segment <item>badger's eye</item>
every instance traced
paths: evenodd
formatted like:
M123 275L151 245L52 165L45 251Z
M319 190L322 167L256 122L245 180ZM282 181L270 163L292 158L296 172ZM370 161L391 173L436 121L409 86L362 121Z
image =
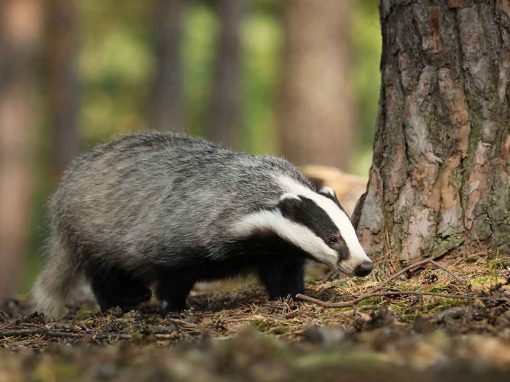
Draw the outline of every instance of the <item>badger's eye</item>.
M333 244L338 242L339 240L338 236L334 235L332 235L331 237L330 235L329 242L331 244Z

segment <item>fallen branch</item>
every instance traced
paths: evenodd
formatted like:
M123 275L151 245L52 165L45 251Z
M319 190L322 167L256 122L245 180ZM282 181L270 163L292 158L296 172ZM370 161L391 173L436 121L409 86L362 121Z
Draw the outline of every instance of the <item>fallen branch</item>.
M323 307L330 308L336 308L351 307L364 300L372 297L391 296L403 296L408 295L427 296L431 296L443 298L449 298L470 299L478 296L471 294L446 294L430 292L410 291L388 291L386 292L381 292L369 293L352 300L343 302L332 302L324 301L305 295L301 294L297 294L296 297L297 299L313 303Z
M24 337L38 335L45 335L51 337L71 337L80 338L87 334L85 333L69 332L51 329L45 328L38 328L34 329L24 329L14 330L0 331L0 337Z
M437 267L441 269L447 273L461 285L465 286L465 283L457 276L454 273L444 266L436 262L432 259L430 259L430 262Z
M435 258L427 258L407 266L384 281L367 293L352 300L337 303L324 301L302 294L295 295L297 299L317 304L323 307L334 308L351 307L364 300L372 297L406 295L433 296L443 298L472 298L477 296L470 294L443 294L430 292L410 291L398 291L378 292L382 289L389 283L405 273L424 264L430 263L446 272L458 282L462 284L462 281L452 272L445 267L435 262Z

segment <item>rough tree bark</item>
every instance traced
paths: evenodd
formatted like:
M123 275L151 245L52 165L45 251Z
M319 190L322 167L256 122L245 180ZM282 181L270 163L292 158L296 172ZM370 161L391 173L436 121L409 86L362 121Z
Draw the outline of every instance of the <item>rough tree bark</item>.
M354 221L365 249L377 257L391 253L404 262L412 261L424 256L438 256L461 247L465 249L482 246L506 253L510 252L510 2L506 0L382 0L380 9L383 44L381 67L382 84L372 166L366 194L361 199L355 212Z
M157 62L157 72L154 80L152 94L149 106L149 119L151 128L163 131L184 131L183 110L183 94L181 48L182 26L182 16L185 2L181 0L155 0L154 21L155 26L154 33L156 58Z
M79 87L76 64L78 41L77 35L76 4L75 0L47 0L45 5L47 30L46 43L46 70L48 75L46 81L49 99L50 120L52 136L52 170L55 178L60 175L70 162L80 152L80 140L78 131Z
M350 10L352 5L350 1L326 0L319 1L309 0L296 0L283 2L283 23L285 39L281 101L279 113L280 129L280 143L282 152L288 159L297 164L321 164L346 168L352 153L354 121L354 106L351 92L350 51Z
M221 28L218 43L218 52L215 65L212 90L210 116L206 133L209 138L228 147L233 147L237 146L241 100L241 25L245 15L247 6L247 0L218 0L215 5Z
M27 238L31 196L32 161L32 135L34 130L32 122L32 78L34 57L40 32L41 8L40 0L3 0L0 4L0 212L0 299L12 295L17 284L25 251Z

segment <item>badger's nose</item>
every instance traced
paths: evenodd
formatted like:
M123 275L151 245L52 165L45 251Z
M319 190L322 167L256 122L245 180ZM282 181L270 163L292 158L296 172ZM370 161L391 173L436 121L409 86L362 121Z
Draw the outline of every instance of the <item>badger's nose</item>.
M368 275L369 274L370 274L374 267L372 262L370 261L363 261L362 263L357 266L354 270L354 274L359 277L363 277Z

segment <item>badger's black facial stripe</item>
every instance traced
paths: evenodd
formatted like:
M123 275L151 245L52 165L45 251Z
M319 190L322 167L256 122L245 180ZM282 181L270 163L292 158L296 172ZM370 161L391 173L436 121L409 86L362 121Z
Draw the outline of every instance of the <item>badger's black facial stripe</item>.
M298 195L301 200L295 199L285 199L280 202L279 207L283 216L288 219L307 227L327 243L329 239L332 235L339 235L339 230L325 211L321 208L313 201L301 195Z

